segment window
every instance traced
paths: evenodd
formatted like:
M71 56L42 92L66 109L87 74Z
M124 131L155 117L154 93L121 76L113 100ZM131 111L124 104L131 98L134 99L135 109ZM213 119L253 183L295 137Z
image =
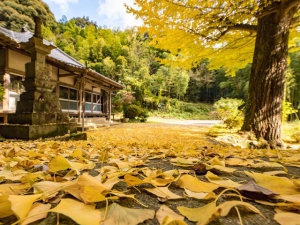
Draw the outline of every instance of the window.
M10 83L9 90L16 93L20 93L24 91L25 90L23 86L22 81L24 78L20 76L10 75Z
M65 87L62 87L60 86L59 98L65 99L69 99L68 95L69 89Z
M85 94L85 101L87 102L91 102L91 95L92 97L91 93L87 92Z
M100 104L100 95L96 94L94 94L93 97L93 102L99 104Z
M77 111L78 107L77 97L78 93L78 91L74 89L69 88L60 86L60 90L59 95L61 107L64 110L71 111Z
M71 89L70 90L70 100L77 100L77 90Z

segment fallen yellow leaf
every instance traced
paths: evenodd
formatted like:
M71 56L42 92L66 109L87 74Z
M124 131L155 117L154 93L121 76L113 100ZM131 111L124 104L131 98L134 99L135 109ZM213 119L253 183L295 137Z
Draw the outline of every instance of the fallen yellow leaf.
M48 210L51 208L51 204L34 203L31 208L26 219L20 224L22 225L26 225L42 219L46 218L48 214Z
M158 187L156 188L143 188L147 191L159 197L170 199L179 199L184 197L175 194L168 189L168 187Z
M10 195L8 199L10 201L11 205L11 209L17 217L20 220L24 220L27 216L29 212L31 209L32 205L36 200L42 196L42 194L38 194L34 195L23 195L25 196Z
M292 181L285 177L279 177L263 174L252 172L245 171L245 172L248 176L253 178L256 182L259 185L276 193L283 195L290 195L297 194L300 192L299 191Z
M64 215L69 217L77 223L81 225L99 225L101 221L101 213L100 211L95 209L95 204L87 205L84 204L75 200L66 198L67 199L62 199L58 205L54 208L48 211L64 214Z
M52 159L49 163L49 171L50 171L55 173L59 171L64 170L71 168L70 162L67 159L60 155L57 155L56 157Z
M209 193L203 192L193 192L185 188L185 191L188 196L193 198L200 199L215 199L216 197L216 195L212 192L207 192Z
M210 182L221 186L227 188L234 188L240 186L241 184L235 182L229 179L225 180L223 180L218 176L214 174L209 171L208 171L206 175L205 176Z
M169 223L173 220L179 220L183 221L184 219L184 217L180 215L179 215L172 210L167 206L166 205L162 205L156 213L156 217L160 224L171 224ZM165 219L168 215L171 219L171 221L167 220L165 222Z
M218 214L216 204L214 200L213 202L209 203L206 205L202 207L196 208L189 208L181 206L178 206L177 208L181 214L188 218L188 220L195 222L198 222L197 225L203 225L207 224L215 218Z
M155 214L154 210L144 209L132 209L125 207L123 207L115 203L112 203L112 204L108 206L106 217L102 224L100 225L136 225L148 219L150 219L154 218L154 214ZM99 210L103 213L101 214L104 215L106 210L107 209L103 208Z
M13 211L11 209L11 203L8 199L9 196L7 194L3 195L0 192L0 218L3 218L9 216L13 214Z
M299 225L300 218L300 214L292 212L284 211L277 208L275 209L276 213L274 216L274 218L279 224L284 225Z
M182 188L185 188L191 191L196 192L211 192L219 187L219 185L214 184L206 182L201 181L197 178L190 175L184 175L180 177L178 181L178 186Z

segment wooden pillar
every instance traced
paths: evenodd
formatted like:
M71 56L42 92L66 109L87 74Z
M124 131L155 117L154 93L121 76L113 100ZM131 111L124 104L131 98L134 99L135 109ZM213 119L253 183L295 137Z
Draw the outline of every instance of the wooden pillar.
M108 94L106 90L104 91L103 100L103 113L107 114L108 112L108 108L107 105L108 107L107 101L108 103L107 99L108 101L108 96L107 98Z
M82 80L83 74L81 74L81 77L79 83L79 87L78 92L79 90L79 97L78 95L79 100L78 109L77 108L78 116L78 123L82 122L81 121L82 113L82 106L83 102L82 104L83 94L83 84Z
M111 90L109 90L108 93L108 121L111 122L111 102L112 104L111 97Z
M57 76L56 89L56 94L59 99L60 88L59 90L59 73L60 71L59 70L61 69L57 68Z
M92 86L91 99L91 112L94 117L94 86Z
M8 111L9 109L9 98L10 80L10 75L8 70L9 58L9 52L7 48L0 48L0 69L1 73L0 78L1 84L3 85L4 91L4 98L2 104L2 110L4 111Z
M87 72L87 71L86 69L84 75L83 73L82 82L82 131L84 131L84 126L85 120L84 122L85 116L85 79Z
M4 92L3 107L3 111L8 111L9 109L9 96L10 80L10 74L6 71L3 76L3 82Z

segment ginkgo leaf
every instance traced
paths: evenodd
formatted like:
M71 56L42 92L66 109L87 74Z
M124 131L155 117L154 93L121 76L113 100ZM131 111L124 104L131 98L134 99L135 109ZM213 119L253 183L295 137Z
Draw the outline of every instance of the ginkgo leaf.
M54 208L50 209L49 211L63 214L67 216L73 220L77 223L81 225L99 225L101 220L101 213L100 211L95 209L95 205L93 204L89 205L85 205L84 203L79 202L75 200L66 198L67 199L62 199L58 205Z
M245 171L246 174L254 179L255 179L256 183L261 186L274 192L279 194L286 195L298 194L299 192L297 189L297 188L293 183L292 181L285 177L280 177L272 176L264 174L257 173L253 172L249 172Z
M78 184L78 180L75 181L71 182L70 183L70 184L62 188L64 191L70 194L76 198L81 201L83 201L80 195L82 186Z
M67 159L60 155L56 155L58 156L54 156L56 157L52 159L49 163L49 170L50 172L54 172L55 173L59 171L64 170L71 168L70 162Z
M124 177L124 179L128 186L131 187L129 186L134 186L147 183L148 182L145 182L142 180L129 174L126 174Z
M0 193L4 194L13 195L24 194L30 187L31 186L27 183L28 184L11 183L7 183L9 184L1 184L0 187Z
M210 170L215 169L219 171L230 173L234 172L235 170L236 172L236 169L223 166L219 165L213 165L203 164L206 165L207 170Z
M185 191L188 196L193 198L200 199L212 199L216 198L216 195L212 192L207 192L209 193L203 192L193 192L185 188Z
M180 213L186 217L187 217L187 219L194 222L198 222L197 225L203 225L207 224L211 221L217 216L218 216L218 213L215 201L212 202L202 207L196 208L189 208L181 206L178 206L177 208Z
M276 220L279 224L284 225L298 225L300 220L300 214L298 213L290 212L281 210L277 208L275 209L276 213L274 216L274 220Z
M7 194L3 195L0 194L0 218L3 218L9 216L13 214L13 211L11 209L11 203L8 199L9 196Z
M51 208L51 204L34 203L31 208L26 219L20 224L22 225L26 225L42 219L46 218L48 214L48 210Z
M300 188L300 179L296 180L292 180L293 184L298 188Z
M291 202L295 203L300 204L300 192L299 194L291 195L282 195L276 196L276 198L281 199L285 201Z
M162 187L160 186L165 186L173 182L174 180L174 178L172 179L154 178L156 179L151 180L151 184L156 185L154 186L158 186Z
M162 222L161 225L188 225L182 220L175 220L171 217L170 216L166 216Z
M220 161L220 160L218 156L216 156L207 162L211 163L209 164L212 166L218 165L219 166L225 166L225 162L224 161Z
M75 150L74 151L74 152L69 155L72 157L82 159L83 158L83 154L81 149L77 149Z
M119 176L115 176L110 178L109 178L102 184L109 190L111 190L115 184L121 181L118 177Z
M263 161L259 163L252 164L249 166L256 168L261 168L265 167L270 168L283 168L285 172L286 171L288 170L282 165L278 163L274 162L271 162Z
M69 162L71 167L71 169L73 169L77 171L78 171L78 175L79 173L79 171L85 170L89 170L94 168L95 166L95 164L93 163L86 164L77 162Z
M158 187L156 188L143 188L147 191L159 197L170 199L179 199L184 197L175 194L168 189L168 187Z
M108 191L108 190L100 181L86 173L83 173L85 174L79 176L77 180L78 185L80 185L82 187L89 186L93 188L100 193L103 193L104 191Z
M60 183L49 181L43 181L41 182L36 183L32 186L34 189L34 193L38 194L43 193L42 199L43 198L51 198L55 196L61 189L69 183Z
M195 177L194 177L190 175L184 175L180 177L178 181L178 186L182 188L185 188L191 191L196 192L211 192L219 187L219 185L214 184L206 182L201 181Z
M226 158L226 165L235 166L246 166L250 164L253 164L254 160L250 159L233 158L232 158L228 158L227 160Z
M110 193L117 196L121 198L123 197L124 198L129 198L133 199L139 203L140 204L144 206L145 207L149 207L136 199L134 194L131 194L127 195L122 192L121 192L114 190L111 192Z
M265 218L258 209L249 203L240 201L227 201L217 206L217 210L219 211L220 215L220 216L224 216L228 215L229 211L233 208L231 207L242 206L246 208L250 211L260 214L261 216Z
M298 203L284 202L276 202L276 203L268 201L256 200L254 201L263 205L278 207L282 207L293 210L300 210L300 205Z
M154 210L144 209L132 209L125 207L119 205L115 203L112 203L112 204L108 206L106 217L102 224L103 225L136 225L148 219L150 219L154 218L155 211ZM106 208L99 209L102 213L102 215L105 215Z
M11 209L18 218L20 220L22 220L26 218L31 208L33 203L39 198L40 198L42 194L37 194L35 195L23 195L25 196L10 195L8 199L10 201L11 205Z
M89 186L85 186L85 187L81 189L81 191L80 195L83 200L85 204L104 201L107 199L105 197L93 188Z
M214 174L209 171L208 171L206 175L205 176L210 182L221 186L223 187L230 188L230 187L233 188L240 186L240 184L233 181L229 179L225 180L223 180L218 176Z
M179 220L183 221L184 219L184 217L176 213L167 206L166 205L162 205L156 213L156 217L160 224L166 224L166 225L170 223L173 220ZM172 220L170 222L170 219L165 219L168 215L171 219Z

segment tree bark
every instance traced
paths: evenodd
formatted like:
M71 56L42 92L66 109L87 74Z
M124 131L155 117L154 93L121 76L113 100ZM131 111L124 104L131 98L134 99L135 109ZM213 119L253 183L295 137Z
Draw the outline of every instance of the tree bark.
M287 66L288 46L289 30L292 18L297 8L285 11L283 6L281 5L277 11L272 13L266 14L258 19L257 32L253 61L249 85L248 96L245 118L242 130L245 131L253 131L257 138L266 140L268 143L270 148L283 148L283 143L281 139L282 119L282 106L285 78L285 73Z

